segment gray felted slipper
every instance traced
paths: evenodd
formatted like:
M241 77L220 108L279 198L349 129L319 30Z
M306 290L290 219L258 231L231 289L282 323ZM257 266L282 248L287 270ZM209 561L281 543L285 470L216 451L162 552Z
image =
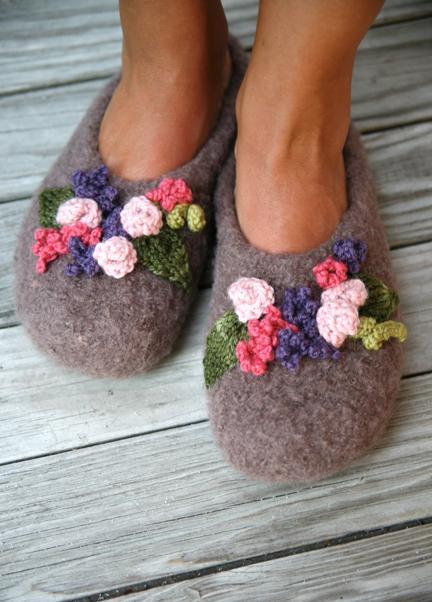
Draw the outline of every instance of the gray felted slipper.
M383 431L391 415L400 381L403 342L406 337L406 328L397 319L398 298L393 289L394 282L384 230L379 217L372 181L358 134L351 128L345 147L345 160L349 206L331 239L308 253L272 255L258 250L247 243L239 228L234 205L235 163L233 157L229 160L220 179L216 196L216 220L218 239L210 327L204 361L205 380L209 395L209 414L215 437L229 462L252 477L271 481L306 482L325 477L347 465L371 446Z
M64 150L42 183L23 222L16 251L16 298L18 315L34 340L42 350L67 365L93 375L124 376L148 370L171 351L188 314L206 258L212 209L212 198L218 174L231 149L235 133L235 98L247 64L246 54L234 40L230 39L232 73L217 122L208 140L188 164L153 181L127 181L110 175L102 162L98 149L98 131L106 108L119 80L118 76L110 81L95 100Z

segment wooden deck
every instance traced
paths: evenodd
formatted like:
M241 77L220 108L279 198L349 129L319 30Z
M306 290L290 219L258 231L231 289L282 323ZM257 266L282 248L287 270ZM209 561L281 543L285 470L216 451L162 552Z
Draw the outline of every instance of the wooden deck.
M121 381L90 379L54 365L34 349L15 316L12 289L12 259L15 236L30 196L103 81L118 68L120 37L115 0L76 0L72 3L50 0L2 0L0 18L0 221L3 225L0 250L0 601L27 602L118 600L122 602L189 602L200 600L215 602L354 602L432 602L432 590L432 4L426 0L389 0L358 54L352 111L364 137L376 176L382 212L400 280L403 309L410 333L398 410L382 443L348 470L311 487L295 488L262 484L244 478L225 465L210 437L201 372L202 346L210 289L203 285L194 316L174 354L149 375ZM249 47L252 42L257 3L253 0L225 0L231 27Z

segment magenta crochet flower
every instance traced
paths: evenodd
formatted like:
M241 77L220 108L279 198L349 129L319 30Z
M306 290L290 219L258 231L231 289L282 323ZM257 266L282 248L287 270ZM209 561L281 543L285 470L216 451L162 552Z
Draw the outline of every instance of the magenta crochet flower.
M131 242L125 238L120 236L115 236L98 243L94 249L93 256L99 265L107 275L118 279L123 277L134 269L135 264L137 260L137 254Z
M235 312L241 322L247 322L248 320L260 318L274 302L274 289L263 280L256 278L250 278L242 277L229 286L228 291L228 295L233 303Z
M57 210L56 221L61 225L73 225L80 222L85 224L90 228L96 228L100 224L102 217L101 209L95 200L87 198L74 197L62 203Z
M147 198L160 204L165 211L169 212L173 210L176 205L181 204L188 204L192 203L192 192L184 180L179 178L180 179L165 178L160 183L157 188L146 193Z
M317 283L321 288L326 289L336 286L347 279L348 268L344 263L336 260L329 256L322 262L313 267L312 271Z
M150 200L145 196L137 196L130 199L125 205L121 211L120 216L121 223L125 231L134 238L143 236L157 235L163 226L163 218L161 210Z

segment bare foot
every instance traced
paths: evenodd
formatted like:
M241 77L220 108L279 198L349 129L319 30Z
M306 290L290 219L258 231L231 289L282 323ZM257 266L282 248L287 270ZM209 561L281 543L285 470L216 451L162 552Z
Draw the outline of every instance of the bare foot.
M141 2L137 0L121 0L120 7L124 37L121 80L110 102L102 121L99 136L99 149L104 162L114 174L133 180L156 177L191 160L208 137L218 115L224 91L230 77L230 61L227 46L227 30L225 18L218 2L183 2L171 0L161 12L158 2Z

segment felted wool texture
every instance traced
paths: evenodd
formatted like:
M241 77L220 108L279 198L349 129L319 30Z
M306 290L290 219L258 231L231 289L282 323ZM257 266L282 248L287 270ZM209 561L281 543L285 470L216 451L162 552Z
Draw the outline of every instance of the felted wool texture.
M369 448L384 430L391 416L398 390L402 365L402 346L396 341L386 342L380 351L368 353L358 341L350 341L342 347L340 361L304 359L298 371L293 374L276 361L272 363L267 374L258 377L242 372L238 366L227 372L209 390L209 415L214 435L226 458L237 469L257 479L293 483L319 480L345 467ZM349 206L330 240L307 253L271 255L256 249L246 241L239 228L234 206L235 168L234 156L229 159L220 178L216 195L216 220L218 243L215 264L215 277L211 307L210 324L232 307L227 294L228 286L241 276L262 278L274 287L277 303L281 302L285 288L310 284L312 280L312 267L330 255L333 242L345 238L358 238L367 243L368 253L362 271L378 277L391 286L395 285L384 229L379 217L372 179L358 133L351 127L344 150Z
M201 233L193 233L185 229L181 234L187 248L194 282L192 294L188 294L180 287L149 272L142 266L137 264L133 272L118 280L104 275L98 275L93 278L65 276L64 269L70 258L62 256L49 265L47 272L41 275L35 272L36 257L31 252L34 231L38 226L38 193L44 189L69 185L73 171L93 169L103 163L98 148L98 132L106 108L119 80L119 74L107 84L96 98L63 151L36 192L19 234L15 257L16 278L15 283L18 316L39 348L64 364L95 376L125 376L150 369L170 352L188 315L206 259L210 228L206 227ZM235 98L247 64L247 55L232 37L229 44L232 61L232 75L224 97L218 120L208 140L189 163L154 180L129 181L116 177L110 177L110 183L118 189L120 204L124 204L131 196L139 196L156 187L163 177L183 178L193 191L194 201L204 207L207 223L211 222L212 217L214 188L218 174L232 147L235 135Z

